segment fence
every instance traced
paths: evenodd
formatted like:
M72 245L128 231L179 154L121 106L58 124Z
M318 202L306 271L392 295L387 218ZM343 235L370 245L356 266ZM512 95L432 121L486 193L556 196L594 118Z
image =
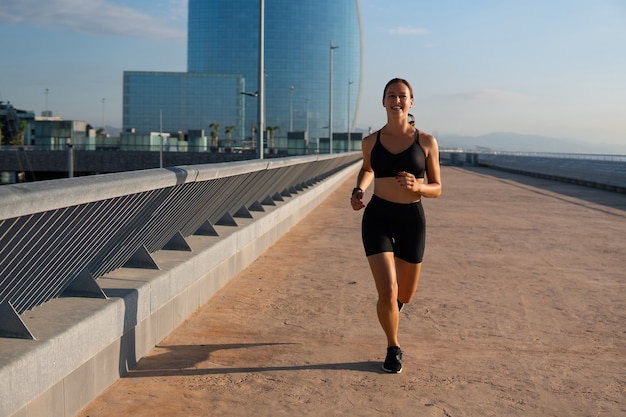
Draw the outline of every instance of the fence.
M442 150L440 154L442 164L461 166L481 166L558 181L572 183L619 192L626 193L626 156L622 155L535 153L463 151L459 150Z
M335 155L318 155L259 161L250 161L175 167L6 186L0 187L0 335L25 338L33 337L19 317L24 312L62 295L81 295L91 297L105 297L95 279L121 267L160 268L150 255L162 249L189 250L185 238L194 234L215 234L214 224L236 224L236 217L250 217L250 211L263 211L263 206L309 187L358 160L360 153Z

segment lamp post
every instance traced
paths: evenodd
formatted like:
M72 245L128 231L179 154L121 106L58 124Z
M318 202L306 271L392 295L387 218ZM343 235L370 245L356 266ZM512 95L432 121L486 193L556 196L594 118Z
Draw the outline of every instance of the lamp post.
M101 124L103 133L104 135L105 129L104 118L105 100L105 98L102 98L102 126Z
M241 94L241 95L253 97L258 97L259 95L258 90L257 92L253 92L243 91L239 93ZM243 122L245 125L245 99L242 106L244 114L242 117L243 118ZM252 145L254 148L254 131L252 131L251 140L252 138Z
M309 103L310 99L309 98L305 98L305 108L306 112L305 119L305 128L307 140L307 145L308 147L308 142L309 122Z
M348 98L347 103L348 101L347 122L347 136L348 134L347 143L347 151L350 152L351 128L351 121L350 108L351 86L354 82L349 80L348 83Z
M289 130L290 132L293 131L293 98L294 86L291 86L290 89L290 117Z
M265 113L265 82L264 59L264 0L260 0L259 19L259 72L258 76L259 80L258 98L259 98L258 108L259 130L259 159L264 159L264 145Z
M163 147L162 126L162 109L160 109L159 120L160 120L159 133L159 139L160 143L159 152L159 167L163 169ZM149 141L152 142L152 140Z
M329 153L333 154L333 137L332 139L333 131L333 126L332 128L333 122L333 50L340 47L333 44L331 40L330 47L330 77L329 100L329 142L330 148Z
M309 103L310 99L309 98L305 98L304 100L305 104L305 151L307 155L309 152Z
M73 145L71 137L66 139L66 144L68 152L68 178L73 178L74 176L74 162Z

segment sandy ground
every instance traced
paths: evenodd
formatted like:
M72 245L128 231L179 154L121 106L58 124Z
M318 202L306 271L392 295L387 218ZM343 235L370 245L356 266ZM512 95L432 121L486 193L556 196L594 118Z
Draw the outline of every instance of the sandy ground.
M348 201L354 180L347 181L306 218L163 341L127 375L85 409L78 416L407 416L626 416L626 195L488 170L443 167L444 192L440 199L424 201L429 232L421 282L414 300L401 314L401 341L404 352L404 371L397 376L380 371L386 344L375 314L376 291L360 244L360 212L352 212Z

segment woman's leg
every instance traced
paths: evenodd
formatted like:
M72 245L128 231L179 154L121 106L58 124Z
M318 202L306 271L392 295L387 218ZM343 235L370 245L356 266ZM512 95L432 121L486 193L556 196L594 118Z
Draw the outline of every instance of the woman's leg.
M410 263L398 258L395 258L395 263L398 292L398 300L404 304L411 302L417 290L422 263Z
M393 252L385 252L376 254L367 257L375 282L376 287L378 294L377 309L377 313L379 321L387 338L388 346L399 346L398 335L398 323L399 317L397 304L398 290L398 284L396 278L396 268Z

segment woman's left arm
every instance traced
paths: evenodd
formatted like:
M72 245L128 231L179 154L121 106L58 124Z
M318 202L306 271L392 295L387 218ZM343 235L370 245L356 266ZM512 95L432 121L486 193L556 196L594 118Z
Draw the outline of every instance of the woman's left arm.
M424 134L421 144L424 150L426 158L426 180L422 183L420 183L418 193L422 196L428 198L435 198L440 196L442 191L438 144L436 138L429 134Z

